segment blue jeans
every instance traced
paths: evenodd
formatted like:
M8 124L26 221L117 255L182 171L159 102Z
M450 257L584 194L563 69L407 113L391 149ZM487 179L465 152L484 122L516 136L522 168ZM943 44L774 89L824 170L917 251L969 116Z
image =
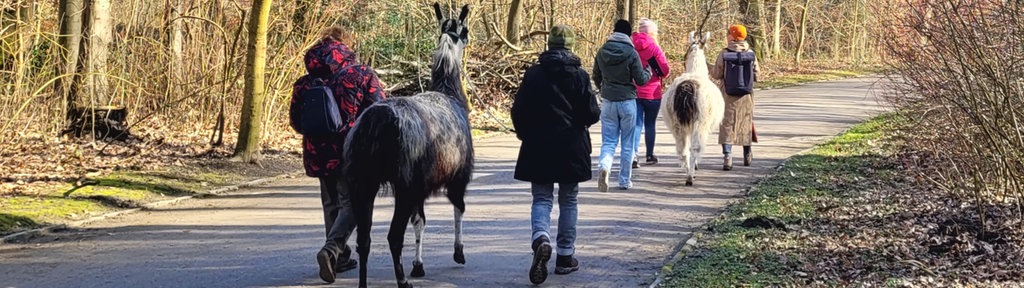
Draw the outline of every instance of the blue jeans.
M733 145L731 144L722 144L723 150L723 154L727 157L731 157L731 153ZM744 156L745 156L751 153L751 146L743 146Z
M637 115L634 142L635 154L639 154L639 146L641 133L642 131L645 137L646 155L648 157L654 156L654 151L656 132L656 128L655 127L660 108L661 100L657 100L637 99Z
M631 164L636 147L634 143L634 136L636 116L637 112L635 100L615 101L606 101L602 104L601 111L602 138L601 151L598 161L600 169L607 170L611 170L614 154L619 141L622 140L622 147L620 157L620 170L618 180L620 188L628 188L632 187L631 176Z
M559 210L558 229L556 251L558 255L569 256L574 254L575 250L574 244L576 237L578 183L574 182L558 183L559 188L558 195ZM532 188L533 202L531 212L531 218L533 235L531 239L534 240L542 236L549 236L551 212L553 204L554 183L531 183Z

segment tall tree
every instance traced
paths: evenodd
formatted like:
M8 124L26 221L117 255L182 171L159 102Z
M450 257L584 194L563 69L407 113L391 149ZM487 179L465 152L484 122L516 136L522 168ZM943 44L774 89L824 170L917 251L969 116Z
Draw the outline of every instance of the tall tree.
M85 78L86 90L90 96L89 101L90 108L109 105L110 101L108 87L109 85L107 77L107 63L109 52L109 46L112 40L112 31L110 10L111 10L110 0L89 0L89 6L87 12L87 25L88 37L85 39L86 43L86 67L88 74Z
M270 10L272 0L253 0L248 27L248 41L246 57L246 66L243 103L239 134L235 150L235 156L245 162L256 163L260 157L260 139L263 114L263 104L265 96L264 73L266 58L267 34Z
M616 5L615 18L618 19L627 19L628 15L628 9L629 1L631 0L616 0Z
M19 66L17 69L16 84L19 88L26 82L29 73L31 53L32 49L35 44L35 39L40 33L34 32L36 19L35 15L36 7L34 0L22 0L18 5L18 17L17 32L18 44L17 55ZM23 91L25 89L16 89Z
M776 0L775 7L775 12L773 16L774 20L774 26L772 31L773 35L773 38L771 50L771 55L781 55L781 22L782 0Z
M638 8L638 4L639 0L628 0L628 10L629 8L628 15L628 19L635 29L638 25L639 13Z
M60 30L58 41L60 46L57 69L57 74L60 76L55 83L55 88L60 96L65 99L68 119L72 117L71 111L77 100L77 76L69 76L78 72L80 51L83 35L83 22L84 0L60 0L58 10L60 22Z
M741 0L739 3L740 12L742 16L743 23L748 29L751 47L757 55L758 59L764 57L765 49L764 25L761 15L763 0Z
M805 0L802 8L801 19L797 51L796 54L796 61L798 65L801 63L804 46L805 43L808 13L809 7L811 3L811 0Z
M520 16L520 12L522 5L522 0L512 0L511 4L509 8L508 17L505 36L511 44L518 44L519 40L519 36Z

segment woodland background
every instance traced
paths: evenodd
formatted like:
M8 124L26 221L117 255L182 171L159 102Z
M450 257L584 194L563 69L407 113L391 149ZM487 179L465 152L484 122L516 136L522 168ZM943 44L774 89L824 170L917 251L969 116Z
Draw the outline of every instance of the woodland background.
M180 1L106 0L20 1L4 0L0 20L0 84L0 177L8 181L77 177L84 171L136 166L158 156L227 156L237 138L244 95L245 59L249 37L246 27L253 9L251 1L229 0ZM869 34L878 22L865 0L738 1L484 0L478 1L441 1L449 7L468 3L474 7L470 22L473 41L467 51L468 80L472 83L473 122L480 129L500 130L509 123L506 115L521 74L544 48L547 29L554 23L570 24L579 33L576 50L588 68L596 50L607 36L616 17L654 19L661 26L660 42L675 67L681 67L687 33L706 21L704 30L714 32L712 47L724 46L725 27L738 22L750 26L755 49L761 53L767 77L797 71L810 72L876 63L878 47ZM265 85L260 132L263 152L297 152L298 137L285 123L292 82L305 73L301 60L304 49L317 40L323 28L336 23L353 31L357 37L354 46L362 61L374 67L394 95L410 95L426 87L428 58L433 46L434 19L428 1L350 1L296 0L272 2L269 9ZM89 112L93 109L117 109L130 136L126 142L98 143L85 136L89 147L81 148L73 130L94 130ZM75 14L75 6L86 18L79 33L61 33L61 15ZM109 15L89 15L91 8L109 6ZM80 160L94 156L112 156L87 163L74 163L76 154Z
M596 50L610 32L615 19L651 18L660 24L659 40L675 71L681 71L687 33L697 30L712 32L709 60L724 46L727 26L745 23L762 65L761 87L881 72L887 93L881 98L893 111L791 161L788 170L753 188L748 200L728 209L699 250L678 264L676 286L723 281L721 285L836 286L883 282L890 286L1019 286L1024 270L1024 124L1024 1L990 0L441 0L450 9L469 3L471 40L465 61L475 135L507 131L509 106L523 72L545 47L546 31L554 24L569 24L578 32L575 51L589 68ZM75 220L258 177L277 175L298 169L299 136L288 127L286 113L293 81L305 73L300 58L325 27L337 24L352 30L359 59L375 68L393 97L413 94L427 87L429 58L437 25L427 0L332 1L326 0L122 0L0 0L0 234ZM794 230L739 227L749 217L773 218Z

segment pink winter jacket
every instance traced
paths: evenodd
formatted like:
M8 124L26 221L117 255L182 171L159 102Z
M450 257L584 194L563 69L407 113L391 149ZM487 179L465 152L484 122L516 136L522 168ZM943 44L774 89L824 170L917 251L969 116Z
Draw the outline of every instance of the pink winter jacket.
M639 55L641 61L644 68L648 68L650 59L654 57L659 67L664 74L663 76L656 75L655 70L651 69L652 75L650 80L644 85L637 85L637 99L660 100L662 97L662 77L670 74L670 69L665 56L662 50L648 34L640 32L636 32L632 34L632 41Z

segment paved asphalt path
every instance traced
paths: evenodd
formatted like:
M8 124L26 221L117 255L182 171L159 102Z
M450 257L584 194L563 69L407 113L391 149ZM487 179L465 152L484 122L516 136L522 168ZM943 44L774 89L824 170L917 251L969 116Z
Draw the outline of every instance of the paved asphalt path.
M295 178L212 198L189 200L176 205L106 220L23 244L0 245L0 287L275 287L322 286L313 256L322 243L322 220L317 182L309 178ZM663 163L634 170L635 188L627 191L597 192L595 181L581 183L577 251L583 269L570 275L550 275L544 287L636 287L651 284L662 265L695 228L717 216L726 204L743 196L743 191L787 158L877 114L881 109L875 97L878 78L859 78L757 92L756 124L761 142L754 147L755 159L752 167L737 166L732 172L721 171L720 147L709 145L694 187L683 187L682 170L678 167L671 135L661 126L656 150ZM530 262L530 185L512 178L519 142L509 134L476 141L478 165L467 199L465 226L466 266L452 262L452 208L443 197L429 200L427 208L428 225L424 238L427 277L411 280L418 287L528 287L527 269ZM391 198L377 199L369 281L372 287L395 287L386 234L393 205ZM407 272L412 270L413 242L411 225L406 236L405 262ZM354 287L357 271L342 273L334 286ZM592 127L596 158L600 143L599 127Z

